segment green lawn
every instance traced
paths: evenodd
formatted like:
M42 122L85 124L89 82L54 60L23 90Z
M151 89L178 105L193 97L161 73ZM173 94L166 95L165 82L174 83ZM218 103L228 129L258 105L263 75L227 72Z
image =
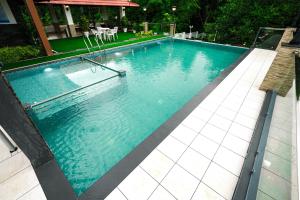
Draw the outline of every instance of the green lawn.
M82 35L81 37L69 38L53 40L50 40L50 43L53 49L54 50L58 52L67 52L76 50L81 49L86 49L83 39ZM104 41L105 44L109 44L117 42L121 42L133 39L135 38L135 35L132 33L119 33L118 35L118 39L115 40L117 41L109 42ZM95 40L95 36L90 36L90 40L93 46L97 46L97 44ZM100 44L101 44L100 40L99 43ZM88 42L87 39L86 42Z
M74 38L70 38L54 40L50 41L51 44L53 49L59 52L59 53L52 56L46 56L28 60L20 61L15 63L11 63L4 65L3 70L7 70L11 69L40 63L65 58L82 54L86 53L90 53L89 52L85 47L82 37L78 37ZM119 38L117 41L109 43L106 42L105 44L101 46L101 49L107 49L120 46L136 43L159 38L166 37L161 35L138 38L137 38L131 33L121 33L119 34ZM90 50L94 51L98 51L99 49L96 44L92 36L91 38L91 42L96 46Z

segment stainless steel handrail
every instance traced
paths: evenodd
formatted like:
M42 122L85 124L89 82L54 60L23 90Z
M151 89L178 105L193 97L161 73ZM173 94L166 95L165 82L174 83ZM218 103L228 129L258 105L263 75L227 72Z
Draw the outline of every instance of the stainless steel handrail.
M87 61L88 61L92 63L100 66L104 68L112 71L118 73L118 75L123 76L124 76L125 71L119 71L106 66L96 61L83 57L80 58Z
M15 152L18 148L18 147L14 145L6 135L7 133L1 125L0 126L0 140L6 145L10 152L11 153Z
M48 102L59 98L67 95L81 90L89 87L100 83L113 78L118 76L120 75L114 75L114 76L104 79L88 85L72 90L68 92L66 92L62 94L52 97L37 103L35 103L31 105L25 107L25 109L32 108L34 107Z

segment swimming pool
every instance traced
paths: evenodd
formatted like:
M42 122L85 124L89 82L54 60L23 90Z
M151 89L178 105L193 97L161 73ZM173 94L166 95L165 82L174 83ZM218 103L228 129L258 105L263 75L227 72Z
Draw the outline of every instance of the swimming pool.
M103 63L107 66L117 70L126 70L126 77L118 77L115 72L105 70L87 61L76 58L43 65L29 69L6 73L6 76L23 105L24 104L36 105L29 113L54 155L56 160L76 193L80 195L150 135L204 87L211 82L225 69L244 53L246 49L220 45L215 45L206 43L167 39L107 52L106 57L98 54L88 56L89 58ZM39 104L45 100L76 89L76 91L43 103ZM106 81L78 90L80 88L102 80Z

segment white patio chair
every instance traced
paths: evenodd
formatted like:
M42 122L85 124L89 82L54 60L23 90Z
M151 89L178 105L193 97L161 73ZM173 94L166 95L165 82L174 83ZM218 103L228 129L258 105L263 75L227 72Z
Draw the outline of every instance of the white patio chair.
M114 27L113 31L114 30L115 37L118 38L118 33L117 35L118 31L118 27Z
M101 43L104 44L103 40L102 39L101 34L99 34L97 30L93 29L91 29L91 31L95 37L96 42L98 43L98 39L100 39Z
M104 41L105 39L106 41L106 37L104 29L101 27L97 27L98 36L101 37L101 42L103 38Z
M109 41L111 42L113 38L114 42L115 40L115 34L114 29L109 29L107 30L106 31L106 36L107 36Z

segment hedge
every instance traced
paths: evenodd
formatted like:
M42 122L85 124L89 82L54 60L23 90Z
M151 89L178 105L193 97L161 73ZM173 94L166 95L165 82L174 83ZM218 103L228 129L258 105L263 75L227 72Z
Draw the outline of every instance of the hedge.
M24 46L6 47L0 48L0 62L4 63L5 64L12 63L23 60L38 57L40 54L40 49L36 47L27 45L29 46Z

